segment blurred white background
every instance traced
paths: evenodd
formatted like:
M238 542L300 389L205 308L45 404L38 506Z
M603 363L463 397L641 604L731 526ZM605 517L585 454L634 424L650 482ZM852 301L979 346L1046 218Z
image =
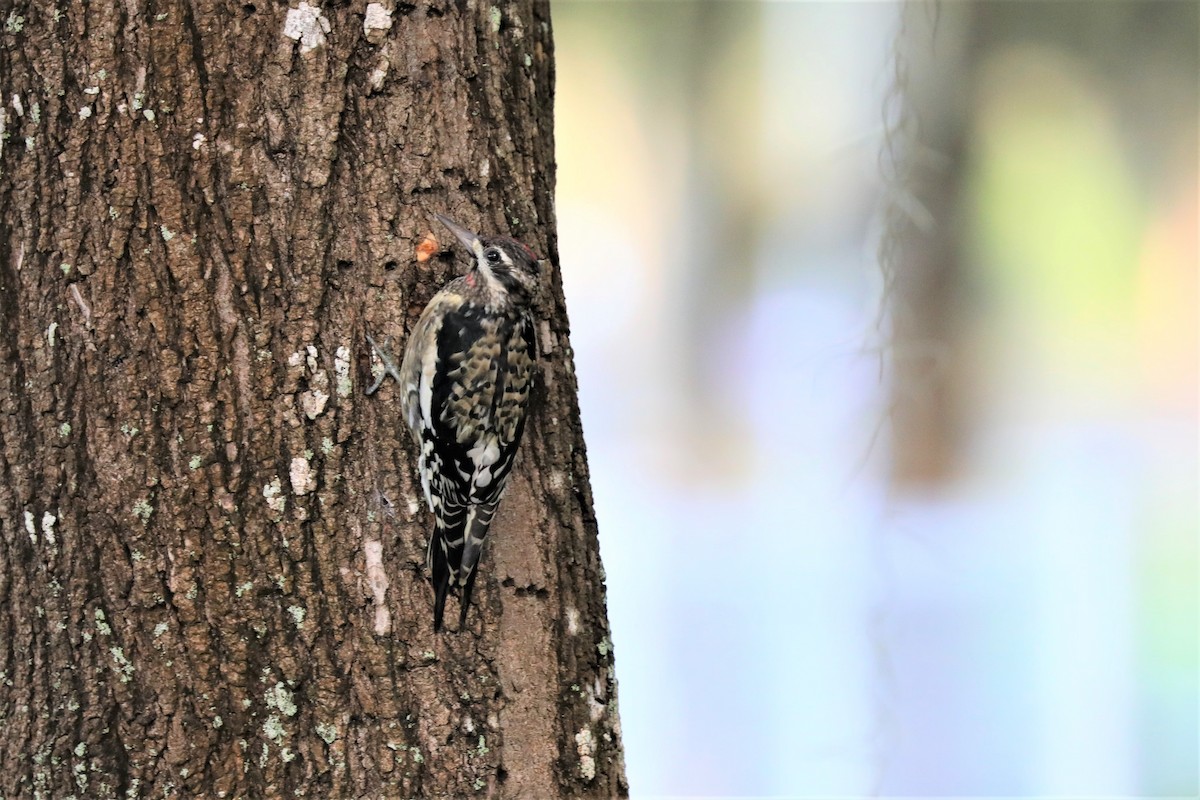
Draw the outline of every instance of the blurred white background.
M1198 787L1197 526L1197 4L1185 3L725 4L560 2L555 5L560 246L608 590L632 795L1196 796Z

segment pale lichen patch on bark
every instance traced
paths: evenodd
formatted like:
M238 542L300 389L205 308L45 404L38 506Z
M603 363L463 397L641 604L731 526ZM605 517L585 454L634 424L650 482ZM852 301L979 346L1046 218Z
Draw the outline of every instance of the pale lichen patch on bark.
M282 485L278 476L274 476L270 482L263 487L262 493L269 507L278 514L282 514L286 506L286 498L283 494Z
M291 459L289 476L294 493L301 496L312 492L316 487L316 477L307 458L301 456Z
M338 346L335 356L334 370L336 383L336 390L339 397L343 399L348 398L352 391L352 382L350 376L350 350L346 345Z
M393 26L392 12L381 3L373 2L367 5L363 25L364 34L368 41L376 45L381 44L385 39L386 33Z
M282 34L287 37L300 42L300 49L303 54L326 44L326 34L331 32L331 26L329 21L323 14L319 6L311 5L302 0L297 7L288 10Z
M314 420L324 412L330 396L319 388L312 388L302 393L300 400L302 410L308 419ZM325 375L322 371L321 375Z
M596 746L596 741L590 727L584 727L574 736L579 758L579 766L580 774L584 781L589 782L595 778L596 768L595 760Z
M367 579L373 593L375 614L374 619L374 630L377 635L385 635L390 631L391 625L390 612L386 603L386 593L389 586L389 580L382 561L382 544L379 540L369 539L364 542L364 551L366 562L366 571Z

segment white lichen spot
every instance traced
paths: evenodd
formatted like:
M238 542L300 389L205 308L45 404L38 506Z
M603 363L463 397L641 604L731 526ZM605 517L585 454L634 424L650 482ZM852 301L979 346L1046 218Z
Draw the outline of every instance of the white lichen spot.
M580 615L577 609L573 607L568 607L566 614L568 634L573 636L578 634L579 626Z
M214 729L220 729L223 725L223 719L220 715L216 715L213 720L212 725Z
M420 764L424 762L424 758L420 750L414 747L410 751L412 759L415 764Z
M146 120L150 122L154 122L156 117L155 112L151 109L144 109L143 112L143 116Z
M168 242L172 240L177 234L169 229L166 225L160 225L160 233L162 238L164 242Z
M364 549L366 564L366 575L373 594L375 613L374 630L377 635L386 635L390 630L390 612L386 603L386 593L389 586L389 579L382 563L382 542L374 539L369 539L364 542Z
M290 479L293 491L296 495L304 495L313 491L316 487L316 478L308 460L303 457L296 457L291 460L290 469Z
M145 497L136 501L132 509L132 513L144 523L148 522L154 510L152 506Z
M597 645L596 648L600 656L606 657L611 649L611 643L608 637L604 637Z
M336 392L340 398L348 398L352 391L352 382L350 377L351 357L349 347L339 346L335 354L334 370L335 376Z
M57 521L57 517L48 511L43 514L41 522L42 532L48 544L52 547L56 544L56 536L54 531L54 527Z
M81 742L74 748L74 752L77 757L82 758L86 756L87 750L87 743Z
M98 95L101 89L97 86L91 86L87 87L83 90L85 94L93 96Z
M369 85L372 92L379 91L383 86L386 79L390 63L386 58L381 58L379 65L369 74Z
M526 67L530 67L532 64L532 57L528 54L524 54L524 63Z
M64 438L70 435L72 428L71 424L68 422L63 422L58 429L58 433L60 437Z
M253 581L247 581L235 588L235 594L237 598L241 598L246 593L253 589Z
M595 762L596 742L593 734L590 728L584 727L574 736L580 761L580 773L583 779L589 782L594 779L596 766Z
M287 362L290 367L300 367L304 362L304 355L301 351L296 351L289 356Z
M364 33L370 40L373 31L386 31L391 29L393 23L390 10L380 3L372 2L367 5L363 25Z
M92 109L90 105L86 105L79 108L78 115L81 120L86 120L92 116Z
M65 263L60 264L60 269L64 275L69 275L72 269L72 264L63 262Z
M26 136L24 139L24 143L27 151L35 149L36 145L36 136Z
M169 628L169 624L165 622L161 622L156 624L153 630L153 634L154 638L158 638L165 634Z
M120 647L110 647L110 653L113 658L121 683L129 683L135 670L132 664L130 663Z
M502 24L503 15L501 9L496 6L491 6L489 10L489 19L492 32L497 33L499 32Z
M321 449L322 454L327 457L332 454L334 447L333 440L327 436L322 438Z
M206 141L205 135L201 133L197 133L193 135L192 145L193 149L199 151L204 145Z
M22 32L25 21L24 16L20 15L14 10L10 12L5 24L5 31L12 34Z
M24 116L24 111L23 104L19 95L14 93L12 96L12 105L18 116Z
M302 54L324 45L326 41L326 34L332 30L328 19L324 17L319 6L311 5L302 0L297 8L289 9L283 31L284 36L300 42L300 49Z
M30 114L32 123L36 124L40 122L41 112L40 104L37 101L31 104Z
M287 716L294 716L297 712L297 707L295 703L291 692L283 682L277 682L274 687L267 689L265 696L266 705L270 708L276 709Z
M277 743L283 738L285 731L282 723L277 715L273 714L266 719L263 725L263 731L268 738Z
M104 611L100 608L96 608L94 613L95 623L99 635L108 636L112 634L112 628L108 625Z
M31 543L36 543L37 537L34 514L27 510L24 513L25 527L30 539Z
M296 755L287 747L282 747L280 754L281 759L284 763L288 763L295 759Z
M283 513L286 506L286 498L283 494L281 481L278 476L274 476L270 482L262 488L262 493L269 507L277 513Z
M317 723L315 729L318 735L327 745L331 745L337 739L338 735L337 729L335 725L326 723Z
M287 609L294 623L298 628L302 626L306 616L306 609L297 605L292 605Z
M132 104L132 109L135 111L141 110L144 104L145 93L141 91L136 91L133 97Z
M302 393L300 399L301 406L302 410L308 419L313 420L323 412L329 399L329 395L317 388L313 388Z
M199 455L193 455L189 461L189 466L190 470L194 471L200 468L202 464L202 457Z

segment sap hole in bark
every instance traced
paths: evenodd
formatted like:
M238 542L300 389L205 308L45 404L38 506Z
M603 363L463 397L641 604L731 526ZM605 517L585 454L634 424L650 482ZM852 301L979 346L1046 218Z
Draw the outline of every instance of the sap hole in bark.
M384 263L384 267L385 271L391 272L397 269L398 263L394 260L390 260Z
M243 14L248 17L256 12L257 8L255 4L251 3L247 3L242 6Z
M353 265L353 261L345 259L340 259L336 261L336 266L338 270L345 270L351 268Z
M502 766L498 766L496 773L496 779L498 783L502 784L506 782L508 775L508 771Z

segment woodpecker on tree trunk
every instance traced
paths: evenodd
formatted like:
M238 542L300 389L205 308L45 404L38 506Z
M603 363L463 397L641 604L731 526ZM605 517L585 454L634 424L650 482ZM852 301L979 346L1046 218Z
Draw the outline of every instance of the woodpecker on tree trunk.
M398 370L387 351L368 338L401 388L401 407L419 452L418 469L424 494L435 520L427 552L427 565L434 590L434 631L441 631L447 593L460 593L460 631L465 623L482 549L512 467L525 424L526 408L536 365L533 313L541 285L538 261L530 249L514 239L502 236L481 237L441 215L436 216L474 256L473 268L441 289L424 309L409 338Z

